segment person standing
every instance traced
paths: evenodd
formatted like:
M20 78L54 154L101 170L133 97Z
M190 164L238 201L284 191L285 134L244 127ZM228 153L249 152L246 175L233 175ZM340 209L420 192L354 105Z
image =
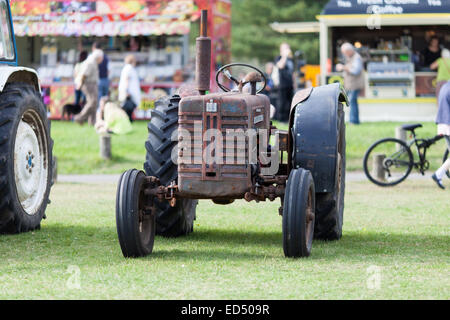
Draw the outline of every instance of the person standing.
M109 96L109 74L108 69L109 61L108 57L104 52L104 57L102 63L98 66L99 72L98 98L98 101L100 101L102 97L106 97ZM103 50L98 42L94 42L92 47L92 51L99 50Z
M436 120L437 125L438 135L443 135L446 141L448 150L450 151L450 81L447 81L442 87L438 98L439 106L438 112ZM450 169L450 158L445 161L445 163L433 174L432 178L441 189L445 189L442 180L445 175Z
M132 120L132 115L136 107L140 105L141 101L141 93L140 82L138 74L136 68L137 62L135 56L131 54L125 57L125 65L121 73L119 84L119 101L121 104L122 109L126 112L131 122Z
M272 78L273 71L275 66L273 62L267 62L265 66L265 74L267 82L266 86L261 93L268 96L270 100L270 102L275 108L277 100L276 90L274 82Z
M439 95L441 87L448 81L450 81L450 51L447 49L443 49L441 55L441 57L431 64L430 68L433 70L438 70L438 72L436 80L436 97L439 98Z
M423 66L427 68L432 66L431 65L431 64L441 57L441 50L439 41L439 37L433 36L430 40L429 45L422 51L423 59Z
M83 63L75 81L76 89L81 90L86 98L86 104L80 113L74 117L74 120L80 124L84 124L87 120L90 125L95 125L96 117L96 113L98 105L98 86L99 78L98 65L103 61L103 50L96 49Z
M77 77L81 69L82 63L87 59L88 55L87 51L81 51L79 55L79 59L78 63L75 64L74 69L74 79L77 79ZM80 106L81 106L85 103L82 102L85 102L85 98L81 90L77 89L76 91L75 89L75 105Z
M364 71L362 59L360 55L356 51L353 45L349 43L344 43L341 47L341 51L345 59L345 64L338 64L336 67L337 71L344 71L344 86L347 92L350 102L350 123L355 124L360 124L358 100L358 96L361 90L364 89Z
M280 47L280 56L276 60L276 67L278 68L279 74L278 103L275 118L276 119L283 122L287 122L289 120L290 106L293 97L294 91L293 83L294 63L292 57L292 52L290 47L288 43L283 43Z

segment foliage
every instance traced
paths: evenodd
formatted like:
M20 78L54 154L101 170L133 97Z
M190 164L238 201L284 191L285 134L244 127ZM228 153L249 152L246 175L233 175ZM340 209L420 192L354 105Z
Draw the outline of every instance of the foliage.
M291 45L293 52L301 50L305 53L308 63L313 64L319 64L319 38L318 34L281 34L271 29L270 24L274 22L303 22L316 21L315 16L321 12L328 0L232 0L232 53L234 59L251 59L256 58L262 63L269 61L273 61L275 57L279 55L279 45L283 42L287 42Z

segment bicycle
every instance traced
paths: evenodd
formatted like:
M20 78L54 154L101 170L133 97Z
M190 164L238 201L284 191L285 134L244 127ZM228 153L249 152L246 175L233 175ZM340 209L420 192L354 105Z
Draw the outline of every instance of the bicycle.
M401 129L411 132L412 140L407 142L394 138L388 138L382 139L376 142L366 151L363 162L364 170L365 174L370 181L379 186L386 187L397 185L405 180L409 175L413 168L417 169L423 176L429 168L430 164L426 157L428 149L433 145L444 138L444 136L436 136L430 139L420 139L416 137L415 130L424 126L420 124L414 124L412 125L403 125ZM413 146L417 152L418 160L416 163L411 149ZM443 158L444 163L449 156L449 150L445 151ZM447 175L450 179L450 172L447 172Z

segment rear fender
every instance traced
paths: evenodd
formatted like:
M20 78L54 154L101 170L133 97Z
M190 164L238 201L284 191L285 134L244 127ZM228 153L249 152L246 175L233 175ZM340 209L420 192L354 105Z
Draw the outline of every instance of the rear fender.
M40 84L39 83L38 76L35 70L29 68L21 67L4 66L0 66L0 93L2 92L7 83L13 83L18 82L27 83L34 86L39 93L41 92Z
M289 128L290 133L289 138L290 153L289 160L289 168L303 168L311 171L315 181L316 192L321 193L333 192L335 187L338 132L338 110L340 102L348 104L348 98L343 88L338 83L307 89L298 92L294 97L291 108Z

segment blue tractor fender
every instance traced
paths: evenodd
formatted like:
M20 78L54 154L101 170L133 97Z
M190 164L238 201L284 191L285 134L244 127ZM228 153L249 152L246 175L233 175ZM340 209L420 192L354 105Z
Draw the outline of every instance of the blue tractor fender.
M14 35L14 27L12 21L13 21L10 8L10 2L11 1L7 0L9 21L7 21L9 25L11 36L12 45L14 50L14 57L11 59L0 59L0 93L3 91L7 83L15 83L19 82L23 83L27 83L35 87L35 88L40 94L41 90L37 73L35 70L25 67L17 66L17 50L16 43Z
M339 125L344 125L342 103L349 105L347 96L344 89L337 83L301 90L295 95L291 107L289 129L290 133L289 138L290 151L288 167L291 169L296 168L303 168L308 170L312 173L314 180L316 193L325 193L334 192L336 177L336 165L338 148L339 130Z

